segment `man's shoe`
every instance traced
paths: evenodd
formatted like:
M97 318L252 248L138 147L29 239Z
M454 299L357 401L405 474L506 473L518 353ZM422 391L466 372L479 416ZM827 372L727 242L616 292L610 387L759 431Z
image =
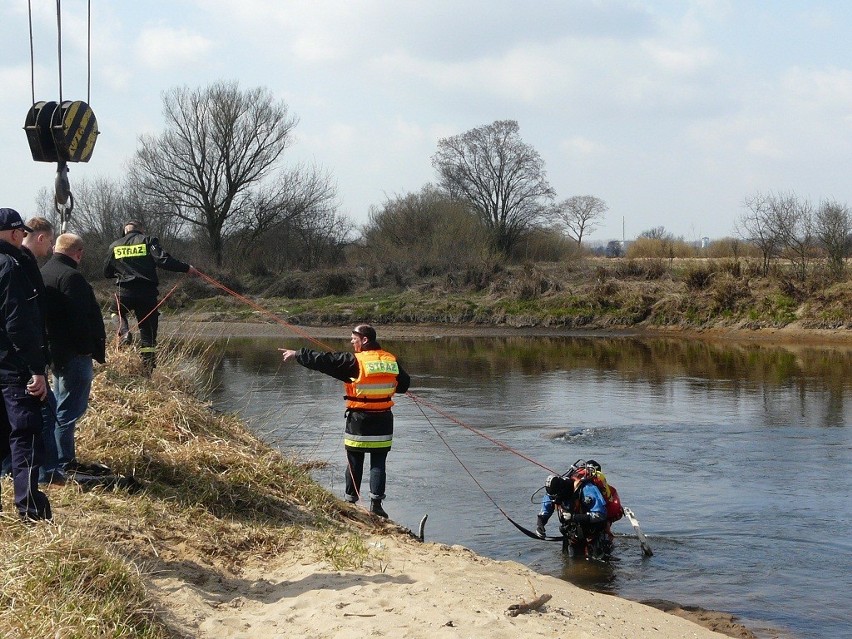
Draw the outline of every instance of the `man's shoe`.
M358 499L357 496L348 494L344 494L344 500L348 503L356 503Z
M64 474L60 470L56 470L47 474L44 479L40 479L38 483L43 485L62 486L66 484L67 480Z
M96 476L105 476L113 474L112 469L104 464L96 463L81 463L75 459L64 465L63 472L68 475L82 474Z
M382 504L381 500L377 500L373 499L375 500L371 500L370 512L378 516L379 517L387 519L388 515L384 509L382 508Z

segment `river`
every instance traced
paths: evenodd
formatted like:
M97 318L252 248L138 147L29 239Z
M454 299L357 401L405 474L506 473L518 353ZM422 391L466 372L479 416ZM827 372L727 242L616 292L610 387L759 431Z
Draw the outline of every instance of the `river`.
M443 338L389 341L382 345L396 353L413 378L411 392L435 409L404 396L397 399L394 446L388 460L387 510L394 521L415 530L427 512L426 539L465 546L493 558L514 560L586 587L637 600L664 599L734 613L759 636L851 637L852 621L848 600L852 577L852 350L836 347L775 347L710 343L690 340L563 336L559 337ZM282 365L277 346L298 346L292 338L223 341L215 375L214 403L218 408L240 413L270 444L329 465L314 474L317 480L340 496L345 463L341 439L343 416L341 383L296 365ZM521 524L533 528L546 468L563 470L578 458L596 458L626 505L635 512L654 549L654 557L645 558L626 518L616 523L616 557L608 566L563 557L559 544L532 540L517 532L490 499ZM458 424L476 429L523 455L514 454ZM349 350L348 340L326 340L334 349Z

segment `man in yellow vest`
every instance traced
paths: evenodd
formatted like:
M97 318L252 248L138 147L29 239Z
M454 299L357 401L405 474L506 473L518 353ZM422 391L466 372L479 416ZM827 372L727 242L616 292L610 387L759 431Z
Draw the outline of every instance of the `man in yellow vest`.
M348 464L345 480L345 500L354 504L359 498L365 453L370 452L370 484L371 512L383 518L388 516L382 507L382 502L385 497L386 471L386 457L391 448L393 432L393 394L407 392L411 379L393 354L382 349L377 341L375 328L365 323L354 327L350 339L354 352L320 352L303 348L299 350L280 349L284 362L295 360L304 367L321 372L344 382L346 409L345 446Z

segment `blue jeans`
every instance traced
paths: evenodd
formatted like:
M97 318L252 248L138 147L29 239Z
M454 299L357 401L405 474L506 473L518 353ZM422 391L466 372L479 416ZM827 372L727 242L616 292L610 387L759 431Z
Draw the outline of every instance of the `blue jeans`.
M57 458L59 468L64 469L65 465L76 459L75 442L76 422L86 411L94 373L92 357L88 355L79 355L74 357L61 367L54 367L52 379L57 403L56 412L57 421L56 428Z
M57 471L58 461L58 450L56 436L56 420L57 402L56 397L52 389L48 389L48 395L46 401L41 404L41 411L43 423L42 437L43 443L43 453L42 462L39 472L39 482L42 483L46 481Z

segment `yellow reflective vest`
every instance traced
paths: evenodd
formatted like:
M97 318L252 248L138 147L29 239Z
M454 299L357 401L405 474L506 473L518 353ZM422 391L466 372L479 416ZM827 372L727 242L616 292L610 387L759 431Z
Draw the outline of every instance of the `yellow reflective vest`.
M399 367L394 355L386 351L378 349L359 352L354 354L359 365L359 376L345 385L346 408L361 411L382 411L389 410L394 404L392 398L396 389Z

